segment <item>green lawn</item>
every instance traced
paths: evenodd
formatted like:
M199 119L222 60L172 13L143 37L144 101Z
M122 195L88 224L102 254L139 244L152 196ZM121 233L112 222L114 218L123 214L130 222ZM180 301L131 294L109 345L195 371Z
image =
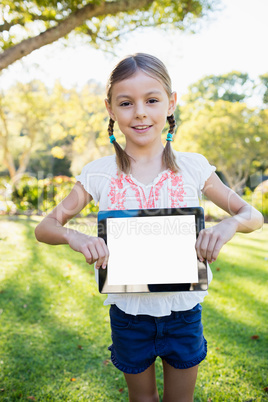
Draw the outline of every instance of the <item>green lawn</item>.
M34 229L37 223L36 219L19 218L9 219L2 217L0 221L0 250L1 254L0 285L0 401L32 400L43 401L128 401L123 374L112 366L107 348L110 343L108 308L103 306L104 296L98 293L92 268L85 263L82 255L74 252L67 246L50 246L38 243L34 236ZM209 294L203 305L203 319L205 335L208 341L208 357L200 366L195 396L195 401L264 401L268 399L268 393L264 391L268 384L267 374L268 350L267 324L268 320L267 298L268 244L268 224L263 229L252 234L237 234L229 244L224 246L220 258L212 266L214 277ZM163 383L160 358L156 364L160 397ZM80 224L80 229L92 234L94 227Z

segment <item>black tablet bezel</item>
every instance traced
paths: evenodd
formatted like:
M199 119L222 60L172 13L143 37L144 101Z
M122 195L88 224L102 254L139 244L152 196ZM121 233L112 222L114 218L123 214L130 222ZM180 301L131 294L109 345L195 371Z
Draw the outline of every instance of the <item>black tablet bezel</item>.
M200 262L197 257L198 277L198 283L159 284L137 285L132 286L116 285L108 285L107 280L109 265L109 263L106 269L99 268L98 272L98 280L99 292L104 294L113 293L145 293L162 292L203 291L208 289L207 261ZM141 209L119 210L111 210L99 211L98 216L98 237L102 237L107 245L107 219L110 218L148 217L161 216L184 215L195 215L196 238L205 225L204 218L204 211L202 207L187 207L185 208L174 208L152 209Z

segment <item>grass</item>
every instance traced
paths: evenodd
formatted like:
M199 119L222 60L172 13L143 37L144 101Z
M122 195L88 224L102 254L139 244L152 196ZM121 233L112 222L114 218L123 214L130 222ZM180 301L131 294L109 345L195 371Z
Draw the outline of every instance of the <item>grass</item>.
M110 343L108 308L103 306L104 296L98 293L92 268L85 263L82 255L73 251L67 246L50 246L38 243L33 236L37 218L17 218L9 219L2 217L0 221L0 250L1 254L0 287L0 401L122 401L128 400L123 374L113 367L107 347ZM263 229L251 234L237 234L229 244L224 246L220 257L212 266L214 278L210 287L210 293L203 305L204 334L208 341L208 357L200 366L194 401L266 401L268 394L264 389L268 387L267 370L267 315L267 283L268 253L267 242L268 224ZM156 363L157 380L161 398L163 381L160 358ZM80 229L92 231L94 227L80 223Z

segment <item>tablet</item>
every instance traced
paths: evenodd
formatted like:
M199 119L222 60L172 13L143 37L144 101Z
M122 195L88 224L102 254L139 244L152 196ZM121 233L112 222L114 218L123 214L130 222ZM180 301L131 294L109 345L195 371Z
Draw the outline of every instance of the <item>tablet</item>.
M197 257L195 246L197 236L204 227L204 212L202 207L186 208L143 209L99 211L98 216L98 236L104 239L109 249L109 259L106 269L100 268L98 272L99 293L139 293L185 291L198 291L207 290L208 285L207 268L207 261L200 262Z

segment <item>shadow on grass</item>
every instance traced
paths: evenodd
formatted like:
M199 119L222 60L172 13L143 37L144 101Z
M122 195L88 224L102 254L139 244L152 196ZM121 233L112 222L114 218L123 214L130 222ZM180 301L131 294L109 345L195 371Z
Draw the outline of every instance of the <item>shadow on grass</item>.
M267 385L267 334L266 329L260 326L257 329L254 324L246 323L238 318L231 318L231 314L227 314L223 311L218 311L216 307L211 304L206 303L204 306L203 315L204 333L208 343L208 355L199 372L199 381L197 384L196 396L198 401L206 401L210 398L214 401L257 401L264 400L267 396L263 390ZM200 387L202 391L200 394Z
M35 220L19 220L15 222L22 227L27 243L28 255L22 261L18 261L17 269L2 283L0 295L2 313L1 317L1 351L2 371L0 375L1 401L13 401L33 396L42 401L127 401L127 391L122 374L113 367L109 360L110 356L107 347L110 343L110 333L108 315L108 308L103 306L103 296L98 295L92 268L84 263L83 256L64 246L55 248L37 243L34 237ZM207 359L201 365L197 384L195 401L207 401L209 397L214 401L238 401L263 395L262 390L264 386L267 356L265 356L266 336L265 327L258 326L258 339L251 339L256 330L255 323L256 311L260 322L267 323L266 304L256 297L250 306L247 299L253 295L245 287L241 290L236 284L240 277L250 275L253 283L260 280L259 273L249 268L235 270L229 265L225 272L214 273L210 296L204 304L203 312L205 333L209 343L209 353ZM158 382L162 384L160 365L158 360L157 367ZM217 301L227 298L226 309L223 302L217 306ZM246 319L245 314L254 316L254 320ZM243 306L243 316L239 312L239 306Z
M108 309L103 306L103 299L95 293L96 286L95 281L86 264L81 264L81 256L77 256L77 262L86 267L78 270L79 275L83 277L91 286L86 285L82 292L74 278L63 275L62 268L52 264L48 266L44 253L43 245L39 245L34 238L33 227L37 225L35 221L22 221L16 220L16 224L23 226L26 238L31 242L32 246L27 261L27 267L23 264L18 264L18 268L7 280L2 283L0 296L2 313L1 318L2 337L1 361L3 361L0 388L4 390L0 395L1 400L14 400L32 395L43 396L42 400L72 400L77 401L81 392L82 400L106 400L114 393L121 395L118 391L117 383L112 383L108 373L114 368L108 363L109 355L107 347L110 343ZM63 265L68 263L68 257L71 253L64 247L58 251L63 261ZM72 254L72 264L76 260ZM52 261L54 252L51 247ZM18 271L24 270L24 274Z
M267 290L265 290L265 283L266 271L264 267L257 270L253 268L229 264L222 260L214 264L213 271L214 278L210 287L209 295L203 305L203 316L204 332L208 342L208 356L204 364L204 375L199 378L202 390L206 389L206 399L199 398L201 402L210 398L214 401L263 401L267 399L267 395L264 391L267 379L268 339L267 323L268 319L267 305ZM221 266L220 271L216 271L216 266ZM262 293L258 292L261 284ZM262 297L265 291L266 297Z

